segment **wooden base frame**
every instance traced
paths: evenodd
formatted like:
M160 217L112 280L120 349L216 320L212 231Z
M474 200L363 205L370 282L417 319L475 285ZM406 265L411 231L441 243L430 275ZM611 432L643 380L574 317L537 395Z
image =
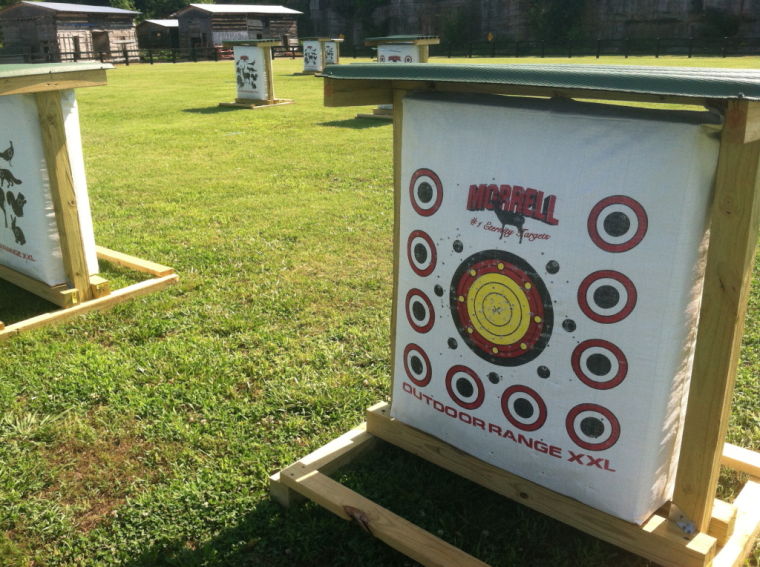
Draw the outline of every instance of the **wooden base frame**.
M111 292L108 281L98 276L89 276L89 296L93 298L81 301L79 289L60 286L51 288L24 275L25 280L18 280L18 272L7 273L5 269L0 269L0 278L7 280L65 308L64 309L40 315L6 326L0 321L0 341L5 340L24 331L59 322L87 312L108 308L132 298L157 291L177 282L178 277L173 268L98 246L96 249L98 258L137 271L150 274L152 278ZM57 299L68 299L68 301L57 301Z
M383 120L393 121L393 109L388 109L379 107L374 109L371 114L365 113L361 113L357 114L356 118L369 118Z
M237 99L233 102L223 103L219 103L219 107L228 107L252 109L257 109L292 104L294 100L290 99L257 100Z
M640 526L626 522L481 461L438 439L391 418L389 404L382 402L368 409L365 423L270 477L270 495L285 508L304 496L344 519L356 521L366 531L424 566L482 567L486 564L329 478L329 474L371 448L378 437L447 470L553 518L664 566L675 567L739 567L751 551L760 529L760 454L726 444L721 461L723 465L748 474L750 478L733 504L715 500L709 528L706 533L685 534L675 521L668 519L666 507Z

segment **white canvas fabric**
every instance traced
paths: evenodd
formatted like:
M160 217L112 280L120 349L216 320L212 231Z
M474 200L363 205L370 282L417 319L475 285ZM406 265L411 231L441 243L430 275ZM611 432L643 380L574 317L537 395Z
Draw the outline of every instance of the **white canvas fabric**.
M340 48L340 42L332 41L328 41L324 43L325 64L339 64Z
M51 286L68 283L62 261L60 241L50 190L48 171L44 155L36 103L33 95L12 95L0 97L0 186L2 192L0 217L0 260L2 264ZM98 266L81 147L76 101L74 91L62 91L62 112L86 259L91 274L98 273Z
M255 46L244 46L234 45L233 50L237 89L237 99L267 100L271 97L268 91L264 48Z
M308 40L303 41L304 71L309 71L318 72L323 70L324 64L322 49L322 43L317 40Z
M641 523L671 496L677 444L680 438L701 289L700 249L705 240L708 204L717 158L719 121L707 113L678 114L568 102L518 100L490 97L419 96L404 100L402 150L392 415L485 461L630 522Z

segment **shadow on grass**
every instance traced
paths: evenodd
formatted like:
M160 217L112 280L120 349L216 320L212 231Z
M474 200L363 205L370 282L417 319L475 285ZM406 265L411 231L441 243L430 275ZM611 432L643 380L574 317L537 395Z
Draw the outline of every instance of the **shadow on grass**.
M357 129L364 129L374 127L391 125L394 123L389 120L381 120L369 118L352 118L354 119L339 120L324 122L317 124L321 126L346 128Z
M183 109L183 113L184 112L199 114L214 114L240 110L245 108L217 106L213 106L211 107L195 108Z
M33 317L61 309L61 308L25 290L5 281L0 280L0 319L6 326Z

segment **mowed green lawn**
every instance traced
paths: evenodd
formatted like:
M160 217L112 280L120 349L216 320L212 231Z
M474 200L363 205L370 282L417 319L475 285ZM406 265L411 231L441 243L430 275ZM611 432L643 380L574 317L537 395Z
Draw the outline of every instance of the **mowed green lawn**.
M98 244L175 267L182 279L174 288L54 327L30 332L0 345L0 566L105 565L146 566L400 566L414 563L359 530L311 504L293 507L287 514L269 501L267 476L358 424L367 406L390 397L390 316L392 285L392 132L389 123L353 119L358 108L324 108L320 78L299 75L301 60L274 61L276 96L294 98L297 104L263 110L219 110L216 104L235 98L232 62L123 66L109 73L109 86L78 90L91 203ZM337 475L347 484L492 565L643 566L648 563L435 468L392 447L384 446ZM760 450L760 279L756 271L728 440ZM44 304L6 284L0 284L0 319L8 323L45 310ZM760 59L604 59L600 63L759 67ZM132 273L103 264L104 274L118 286L134 281ZM725 476L720 494L730 499L743 479ZM440 60L435 62L493 63L510 60ZM559 62L594 63L581 58Z

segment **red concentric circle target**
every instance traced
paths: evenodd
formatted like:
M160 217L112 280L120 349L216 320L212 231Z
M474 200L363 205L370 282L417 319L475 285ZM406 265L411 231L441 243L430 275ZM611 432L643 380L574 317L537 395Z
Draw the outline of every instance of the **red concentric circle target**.
M422 216L431 216L439 209L443 198L443 189L440 179L436 173L429 169L421 168L414 172L411 178L409 189L411 202L412 206L417 213Z
M648 227L648 218L645 210L641 204L632 198L621 195L616 195L600 200L592 209L587 222L588 232L593 242L601 249L610 252L616 253L628 251L640 243L646 234Z
M431 237L423 231L419 230L414 230L409 236L407 243L407 256L410 266L417 275L424 277L428 276L434 271L437 261L437 254L436 247Z
M569 436L579 447L592 451L602 451L610 448L618 441L621 430L619 421L611 411L599 405L587 403L575 406L568 414L566 420L566 429Z
M585 340L574 349L571 359L571 365L577 377L585 384L595 389L606 390L616 387L625 379L628 369L628 362L621 349L612 343L599 339Z
M577 297L579 305L584 314L594 321L607 324L621 321L631 313L636 306L637 298L636 288L630 279L621 273L610 270L601 270L591 274L584 279L579 288Z
M416 344L411 343L404 349L403 358L404 368L409 379L418 386L423 387L427 385L430 381L432 376L432 370L430 360L424 350Z
M475 372L471 369L462 365L456 365L449 369L446 376L445 383L447 392L453 401L462 408L472 410L481 406L485 397L485 390L482 382Z
M527 386L519 385L515 385L510 387L502 394L501 401L502 410L504 415L513 426L524 431L534 431L543 426L547 418L547 409L545 403L539 394Z
M405 304L406 315L409 323L414 330L420 333L427 333L433 327L435 320L435 313L432 303L425 293L418 289L414 288L407 293Z
M551 334L553 322L553 311L550 297L542 280L529 264L519 257L502 250L487 250L470 256L456 270L450 288L450 305L454 322L458 331L468 346L480 357L499 365L514 366L523 364L533 359L542 352Z

